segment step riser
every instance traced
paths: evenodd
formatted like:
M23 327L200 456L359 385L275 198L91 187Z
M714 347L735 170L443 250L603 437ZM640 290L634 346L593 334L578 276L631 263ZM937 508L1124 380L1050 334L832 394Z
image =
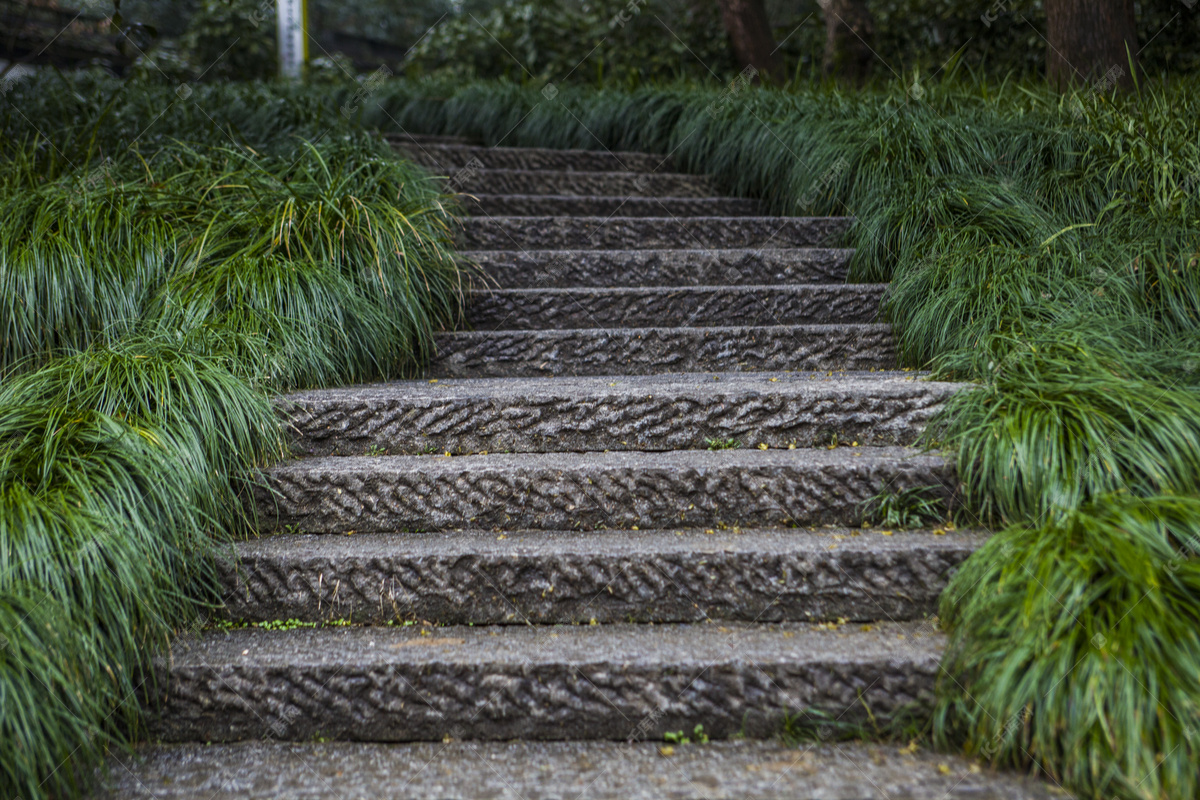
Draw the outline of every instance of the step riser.
M393 142L394 146L410 160L450 176L459 169L468 168L473 172L483 169L583 171L588 172L652 172L669 173L673 171L669 157L637 153L529 148L487 147L466 145L420 144Z
M737 325L760 326L876 322L886 285L831 285L827 286L781 286L739 289L723 288L665 290L584 290L549 292L544 290L478 291L471 298L467 313L468 325L480 331L503 329L541 330L585 328L678 327L701 327Z
M714 381L712 387L658 396L632 393L586 394L528 397L472 396L441 400L434 396L393 399L382 397L309 396L285 408L287 426L293 437L293 453L304 456L352 456L379 453L416 456L424 453L531 452L618 450L679 450L708 448L708 440L736 440L748 448L763 442L773 448L827 445L833 440L867 446L912 444L951 392L945 384L907 383L873 394L858 390L818 389L808 394L729 389Z
M481 251L463 253L464 258L479 264L485 273L502 288L550 288L751 285L776 285L794 283L844 283L853 251L842 249L770 249L709 250Z
M432 377L502 377L644 375L667 373L784 370L861 370L894 368L896 357L890 325L845 325L831 326L738 328L665 328L534 331L511 330L446 334L436 336L437 356L428 369Z
M632 736L661 741L665 733L701 725L713 739L738 735L765 739L781 729L785 716L820 710L846 724L867 719L866 708L880 724L899 712L923 716L933 707L937 658L924 658L913 662L820 660L747 663L731 649L728 663L681 664L672 668L606 661L597 653L595 661L554 664L432 664L248 666L215 664L211 666L175 667L159 684L171 686L163 714L149 724L152 735L164 741L231 741L258 738L304 741L319 737L355 741L438 741L445 737L496 740L624 740Z
M529 195L461 195L459 199L465 214L474 216L497 217L527 216L532 217L563 216L598 217L620 216L626 218L695 217L757 217L763 214L758 201L727 198L668 198L619 196L611 197L588 197Z
M447 177L448 190L473 194L542 195L568 195L582 197L657 197L698 198L713 197L718 193L708 177L673 173L660 173L498 170L461 170Z
M765 552L731 553L707 551L613 555L582 552L544 554L408 556L399 541L393 553L332 557L273 551L264 555L243 549L240 562L222 561L220 577L230 618L251 621L294 619L313 622L348 619L358 623L382 623L392 620L426 620L442 624L691 622L709 619L755 622L846 620L910 620L936 613L937 599L955 568L975 550L971 544L882 551L844 550L792 553Z
M324 461L281 466L267 472L266 485L255 489L258 511L264 526L310 533L431 531L465 529L587 530L645 528L786 527L791 525L860 524L864 502L885 488L896 492L924 486L939 486L947 498L954 483L952 468L934 457L903 460L876 459L866 450L864 457L818 467L798 460L790 467L777 462L754 468L740 466L658 467L653 464L569 469L531 464L489 467L463 456L461 468L383 467L373 458L345 465Z
M840 243L851 222L849 218L715 217L670 218L582 217L469 217L463 220L458 245L465 250L529 250L533 249L606 250L629 247L634 243L640 249L662 249L666 248L705 249L832 247Z

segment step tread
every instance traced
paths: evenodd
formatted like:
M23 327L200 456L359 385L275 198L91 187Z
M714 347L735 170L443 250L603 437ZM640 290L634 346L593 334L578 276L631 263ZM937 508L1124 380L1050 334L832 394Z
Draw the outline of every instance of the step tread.
M293 437L293 451L302 455L363 455L370 446L396 454L426 452L431 447L443 452L633 449L651 450L705 448L709 439L736 439L748 447L762 442L772 446L829 444L834 433L844 442L860 441L863 445L912 444L937 408L964 384L927 381L905 372L742 373L594 377L435 379L305 391L287 395L278 401Z
M465 193L549 195L596 196L685 197L691 198L724 196L719 193L709 176L667 172L657 172L553 170L549 169L540 170L502 169L461 170L448 177L447 184L452 190Z
M447 457L441 455L349 456L302 459L278 465L267 470L268 475L300 471L310 472L391 474L416 471L427 475L456 474L469 470L475 472L535 469L592 472L633 469L688 470L787 468L820 470L828 467L849 466L862 462L871 464L897 462L926 466L943 464L945 460L940 454L904 447L887 446L866 448L841 446L834 448L759 449L747 448L714 451L702 450L668 451L614 451L595 453L554 452L544 453L493 453Z
M549 375L597 375L762 370L814 370L895 368L895 345L891 325L879 323L841 323L835 324L749 326L580 328L541 330L501 329L442 333L435 336L437 354L428 371L431 377L511 377Z
M249 798L308 800L325 797L460 800L509 797L548 800L619 798L626 800L661 800L667 786L674 800L813 798L836 800L1048 800L1066 795L1026 776L983 769L963 757L920 750L914 753L895 746L849 742L788 747L776 742L714 742L701 746L679 746L665 759L661 742L471 742L409 744L252 742L226 745L161 745L140 747L133 755L112 755L97 800L153 797L162 800L238 800Z
M192 639L179 639L172 645L170 667L173 671L226 667L280 667L456 663L477 665L628 664L707 667L717 662L854 664L879 661L918 662L934 669L944 646L944 637L927 621L834 625L799 623L760 624L732 622L720 624L493 626L346 626L269 630L254 627L208 632Z
M611 216L648 218L677 217L761 217L763 208L760 202L752 199L721 197L654 196L648 197L631 194L615 196L552 194L489 194L472 192L462 194L458 199L467 215L490 217L539 217L551 215L576 217Z
M653 172L659 170L672 171L670 156L645 153L620 151L514 147L393 141L393 146L406 152L415 161L440 169L459 168L475 162L482 168L534 169L560 169L591 172L620 171Z
M431 620L443 624L693 622L709 619L767 622L834 620L916 619L935 613L938 596L957 567L987 540L975 532L815 529L549 531L457 531L419 535L373 534L334 536L287 534L237 544L235 554L218 564L226 612L231 619L381 622L392 620Z
M736 248L683 249L511 250L477 250L459 252L465 261L478 264L499 286L539 288L551 286L565 288L633 286L755 285L789 283L843 283L854 250L813 247L764 249Z
M349 536L329 536L297 534L266 536L235 544L238 559L279 558L297 562L309 559L353 559L451 557L466 556L549 556L567 554L591 554L611 556L647 555L665 553L769 553L825 554L834 549L855 552L906 552L914 550L956 550L979 548L988 536L973 530L952 530L939 535L927 530L902 530L822 527L814 530L781 528L700 531L684 529L580 531L507 531L502 536L493 531L450 531L413 534L366 533Z
M936 486L938 495L947 496L953 483L954 466L939 455L900 447L818 449L562 453L509 453L455 456L356 456L303 459L268 469L255 494L263 526L295 526L309 533L485 528L576 529L650 527L709 528L725 523L747 527L861 523L863 503L887 486L897 491L920 486Z
M830 246L839 242L854 220L850 217L708 216L547 216L513 216L465 217L461 222L462 234L458 245L466 250L557 249L612 249L636 243L643 249L681 248L685 249Z

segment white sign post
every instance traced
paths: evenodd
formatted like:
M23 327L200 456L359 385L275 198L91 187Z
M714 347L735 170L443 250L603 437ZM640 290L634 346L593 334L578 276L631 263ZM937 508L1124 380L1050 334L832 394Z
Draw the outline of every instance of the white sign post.
M278 50L281 76L290 79L297 79L301 77L304 63L307 59L306 0L278 0L277 20L278 24Z

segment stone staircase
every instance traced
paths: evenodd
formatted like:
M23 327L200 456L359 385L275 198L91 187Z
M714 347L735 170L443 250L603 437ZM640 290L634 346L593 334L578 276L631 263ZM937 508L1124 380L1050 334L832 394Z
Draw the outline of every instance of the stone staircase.
M951 757L895 745L848 743L839 733L929 717L943 639L932 616L949 575L984 539L970 532L880 530L861 527L863 503L879 492L925 487L949 495L956 478L947 462L907 447L953 387L897 371L889 328L875 320L883 286L844 284L849 251L836 248L850 220L763 217L753 201L719 197L705 177L673 173L667 159L649 154L504 148L408 138L396 144L470 195L462 246L496 284L472 297L468 330L443 334L427 379L296 394L282 400L301 459L272 468L256 499L271 535L240 544L221 568L229 619L248 623L177 641L157 676L162 709L150 726L159 743L112 770L106 788L114 797L563 797L1030 798L1051 796L1044 786ZM816 721L813 743L787 746L773 736L798 720ZM680 730L696 741L698 725L713 743L668 744L663 737Z

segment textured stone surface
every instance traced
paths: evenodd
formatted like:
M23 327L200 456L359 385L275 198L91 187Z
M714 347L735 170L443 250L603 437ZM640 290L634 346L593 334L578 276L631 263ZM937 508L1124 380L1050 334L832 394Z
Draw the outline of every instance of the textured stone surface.
M471 172L482 169L606 171L621 172L653 172L670 173L672 169L670 158L662 155L598 150L581 150L507 147L396 141L394 145L411 160L453 177L456 171L469 165Z
M255 495L264 525L294 526L307 533L417 531L480 528L558 530L609 528L714 527L721 523L755 528L797 524L858 524L863 502L886 487L896 491L919 486L953 487L953 470L941 457L900 448L840 448L836 449L681 451L661 453L601 453L497 454L454 457L432 456L350 457L301 460L269 469Z
M775 285L789 283L843 283L853 250L812 248L769 248L764 249L585 250L519 250L466 252L461 254L468 260L479 264L487 275L502 288L536 288L740 285Z
M960 384L918 380L906 373L792 373L779 372L519 379L512 378L417 380L358 387L305 391L282 398L279 404L287 420L295 453L306 456L384 454L575 451L588 450L661 450L707 448L709 439L735 439L748 448L764 442L772 447L828 445L836 434L840 442L867 445L912 444L931 416Z
M485 169L459 172L451 187L455 191L476 194L553 195L643 197L710 197L718 194L710 179L705 176L676 173L622 172L594 172L551 170L528 170Z
M271 736L302 741L316 736L363 741L414 741L453 738L558 740L577 739L624 740L640 729L648 739L701 723L714 739L742 732L754 738L774 734L786 714L817 710L848 723L871 715L882 722L899 713L921 717L931 708L943 637L926 622L843 626L835 631L805 624L751 625L717 624L475 627L352 627L273 631L249 629L210 633L174 644L169 664L160 661L157 685L165 695L162 713L149 719L150 732L167 741L230 741Z
M598 217L614 216L627 217L730 217L739 216L754 217L763 214L758 201L738 198L685 198L620 196L607 197L601 196L580 197L569 195L509 195L480 194L476 195L463 195L459 198L466 214L488 216L565 216Z
M467 313L467 324L478 330L511 329L568 329L572 328L750 326L876 322L886 284L741 286L553 289L480 289L472 294Z
M478 146L479 142L467 137L430 134L418 134L405 131L385 133L385 137L392 145L413 145L417 144L426 145L432 144L445 145L469 145Z
M829 247L838 245L852 222L850 218L764 217L554 217L493 217L465 217L459 239L460 248L467 250L598 249L655 249L670 248L707 249Z
M282 535L238 544L236 556L220 563L220 576L229 618L255 621L285 619L316 621L339 619L377 623L395 619L429 620L439 624L681 622L709 619L768 622L830 620L907 620L935 613L937 598L955 568L982 544L983 536L958 533L899 532L888 536L877 530L835 529L704 531L512 532L500 539L495 532L452 532L437 534L361 534L353 536Z
M614 375L643 375L660 373L782 370L893 369L896 361L892 330L888 324L845 324L832 325L681 328L576 329L556 331L501 330L448 333L435 336L437 354L429 367L429 375L440 378Z
M773 742L740 741L676 747L665 757L662 742L467 742L412 744L259 742L222 745L162 745L141 747L132 757L120 752L109 759L107 778L95 800L154 798L158 800L242 800L247 797L280 800L564 800L796 800L1049 800L1068 796L1050 786L1016 774L994 772L960 757L921 750L913 753L895 746L847 742L789 747Z

